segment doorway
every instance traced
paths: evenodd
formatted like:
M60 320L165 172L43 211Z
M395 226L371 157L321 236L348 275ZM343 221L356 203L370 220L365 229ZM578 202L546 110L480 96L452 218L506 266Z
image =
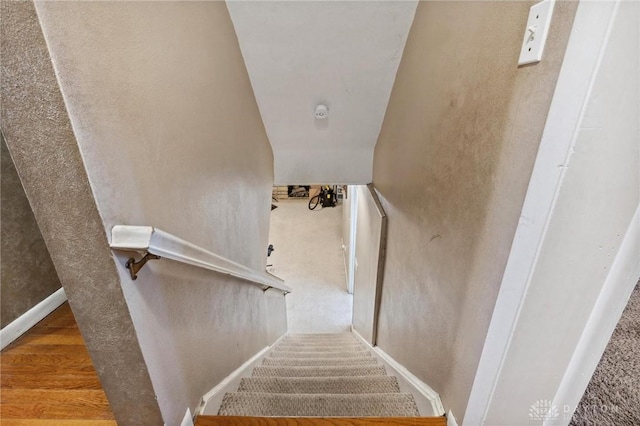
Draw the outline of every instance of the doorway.
M282 278L293 291L287 297L287 317L289 333L337 333L350 331L352 320L352 295L348 293L343 253L343 212L344 202L342 188L334 192L338 203L335 207L317 207L313 210L309 209L309 196L290 196L288 187L274 187L273 209L271 213L270 234L269 244L273 245L273 250L268 258L268 271ZM318 190L318 186L311 186L308 192L312 196Z

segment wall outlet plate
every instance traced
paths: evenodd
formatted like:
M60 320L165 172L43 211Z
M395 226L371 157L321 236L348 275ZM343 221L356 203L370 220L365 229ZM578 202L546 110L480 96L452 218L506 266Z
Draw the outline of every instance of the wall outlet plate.
M551 21L555 0L546 0L534 5L530 9L529 15L525 31L522 47L519 58L518 65L524 65L539 62L542 58L543 53Z

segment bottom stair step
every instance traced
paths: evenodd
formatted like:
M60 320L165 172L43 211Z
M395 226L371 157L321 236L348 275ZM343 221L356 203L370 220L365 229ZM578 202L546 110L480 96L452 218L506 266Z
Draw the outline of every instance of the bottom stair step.
M399 393L361 394L354 395L348 394L313 394L299 395L243 392L225 394L218 415L253 416L304 416L313 417L317 416L326 417L418 417L419 415L414 398L411 394Z
M251 417L229 416L198 416L196 420L195 426L447 426L447 421L444 416L438 417L396 417L374 418L365 418L343 417L338 418L298 417Z

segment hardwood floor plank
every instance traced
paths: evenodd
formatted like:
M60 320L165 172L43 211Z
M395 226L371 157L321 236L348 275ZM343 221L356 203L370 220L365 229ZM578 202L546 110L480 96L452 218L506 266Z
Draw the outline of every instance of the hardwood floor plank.
M1 374L19 374L23 373L42 374L50 374L55 373L64 375L73 374L78 374L83 375L87 374L92 375L96 375L95 370L92 364L81 363L65 363L53 364L49 363L45 364L21 363L3 363L0 368Z
M61 365L65 366L78 365L83 366L88 365L93 367L93 364L87 354L82 352L58 353L44 353L40 352L36 353L17 353L12 352L0 354L0 368L7 366L9 368L14 365L23 365L27 364L40 365Z
M423 417L411 418L407 417L387 418L302 418L280 417L250 417L228 416L200 416L196 419L195 426L446 426L447 422L445 417Z
M89 405L101 406L108 405L107 398L102 390L67 390L53 389L49 390L45 389L3 389L0 395L0 404L29 404L35 401L46 404L64 404L85 403Z
M45 326L48 327L71 328L78 329L78 326L74 319L72 318L61 317L61 318L55 320L47 323Z
M0 358L2 358L7 354L84 354L89 359L89 355L84 344L80 345L50 345L28 344L22 344L19 342L14 342L2 351Z
M79 336L79 329L72 327L56 327L46 326L37 326L31 329L29 334L34 335L44 335L67 336Z
M74 419L2 419L2 426L118 426L115 420L98 420L80 419L82 420Z
M77 418L77 413L82 412L83 419L104 420L112 420L113 416L108 405L97 406L82 403L64 404L54 404L32 403L30 404L1 404L0 409L4 425L4 419L23 419L27 418L50 419L70 419Z
M53 326L47 323L42 322L29 330L29 334L37 334L41 335L46 334L72 335L79 335L79 329L77 325L71 326Z
M44 325L48 327L72 327L77 328L77 324L69 306L68 303L65 303L51 314L37 324L37 326Z
M84 345L84 342L82 338L79 334L73 335L49 334L39 334L35 333L33 334L28 333L20 338L18 343L24 345Z
M29 374L3 374L0 378L0 385L4 390L5 388L12 389L88 389L97 390L102 389L101 384L98 378L95 374L85 374L63 375L51 373L33 375Z
M0 424L5 426L116 426L111 410L68 304L64 304L0 353Z

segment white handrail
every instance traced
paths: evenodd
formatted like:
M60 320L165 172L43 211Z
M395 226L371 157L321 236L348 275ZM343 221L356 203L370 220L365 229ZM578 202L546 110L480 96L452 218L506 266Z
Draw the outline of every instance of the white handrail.
M263 289L270 288L279 289L286 293L292 292L290 288L285 285L283 280L265 271L259 272L206 250L166 232L150 226L137 226L117 225L112 228L110 248L114 250L133 251L143 253L147 252L154 255L233 276L263 287Z

